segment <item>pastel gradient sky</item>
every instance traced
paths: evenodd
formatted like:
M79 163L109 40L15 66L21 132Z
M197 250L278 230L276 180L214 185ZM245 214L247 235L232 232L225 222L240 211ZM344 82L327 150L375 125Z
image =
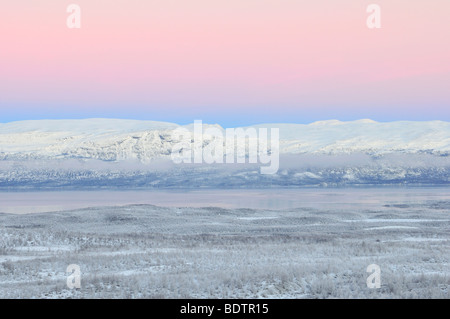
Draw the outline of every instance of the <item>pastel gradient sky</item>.
M11 0L0 2L0 122L30 119L106 117L169 121L185 124L197 119L226 126L234 126L270 122L308 123L313 121L330 119L349 120L367 118L379 121L408 120L450 120L450 0L141 0ZM382 29L368 29L366 7L372 3L381 5ZM68 29L66 8L71 2L81 6L81 29Z

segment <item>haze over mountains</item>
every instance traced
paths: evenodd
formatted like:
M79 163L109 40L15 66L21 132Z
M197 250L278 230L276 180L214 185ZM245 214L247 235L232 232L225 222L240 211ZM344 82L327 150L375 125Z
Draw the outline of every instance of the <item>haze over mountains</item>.
M192 130L192 124L184 126L163 122L109 119L88 119L84 120L44 120L15 122L0 124L0 188L83 187L245 187L375 185L384 184L412 184L449 185L450 167L450 123L441 121L418 122L404 121L383 123L367 120L344 122L334 120L317 122L309 124L265 124L250 126L254 128L280 128L280 168L277 174L262 177L256 164L220 164L208 165L173 164L170 155L175 144L179 142L173 138L173 130L182 127ZM204 146L210 144L214 137L203 135ZM222 130L221 126L213 125Z

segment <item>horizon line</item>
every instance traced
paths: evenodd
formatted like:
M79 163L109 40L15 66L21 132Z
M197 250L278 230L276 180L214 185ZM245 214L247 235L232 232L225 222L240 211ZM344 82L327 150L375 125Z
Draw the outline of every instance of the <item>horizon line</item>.
M48 118L36 119L14 120L4 122L0 121L0 125L3 124L7 124L25 122L54 121L76 121L99 120L110 120L125 121L148 122L154 122L174 124L181 126L184 126L192 124L196 121L202 121L203 124L212 125L218 125L224 128L224 126L214 121L205 121L201 119L193 119L185 124L164 120L154 120L130 118L108 117L84 117L82 118ZM395 120L381 121L373 120L369 118L363 118L352 120L341 120L334 118L326 119L300 123L301 122L258 122L254 124L250 124L238 126L233 127L242 127L255 126L267 124L271 125L276 124L305 125L317 124L329 122L327 123L340 123L363 122L367 124L402 122L441 122L450 123L450 121L442 120L434 119L436 120Z

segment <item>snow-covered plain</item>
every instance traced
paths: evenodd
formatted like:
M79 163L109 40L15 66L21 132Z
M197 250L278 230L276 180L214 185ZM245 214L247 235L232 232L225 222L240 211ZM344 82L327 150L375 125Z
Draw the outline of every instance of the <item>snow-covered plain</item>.
M120 207L98 207L51 213L17 215L0 213L0 298L279 298L450 298L450 202L446 200L419 201L412 201L395 204L381 201L369 210L364 204L352 209L308 207L281 210L174 207L161 207L149 205L132 205ZM369 289L366 285L366 269L371 263L381 266L381 289ZM81 289L70 290L66 285L67 276L66 269L70 263L81 266Z

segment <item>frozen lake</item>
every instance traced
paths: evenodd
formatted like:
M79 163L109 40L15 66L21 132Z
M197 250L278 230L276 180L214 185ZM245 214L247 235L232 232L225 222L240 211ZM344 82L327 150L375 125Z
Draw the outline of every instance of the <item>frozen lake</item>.
M310 189L303 189L223 190L190 190L182 191L178 190L150 191L78 191L44 192L0 192L0 212L17 214L50 212L104 206L121 206L133 204L148 204L166 207L207 207L269 209L285 209L303 207L340 210L357 208L362 209L369 209L379 206L381 202L387 205L400 205L417 204L431 201L450 200L450 192L448 188L369 188L357 189L353 188L339 189Z

